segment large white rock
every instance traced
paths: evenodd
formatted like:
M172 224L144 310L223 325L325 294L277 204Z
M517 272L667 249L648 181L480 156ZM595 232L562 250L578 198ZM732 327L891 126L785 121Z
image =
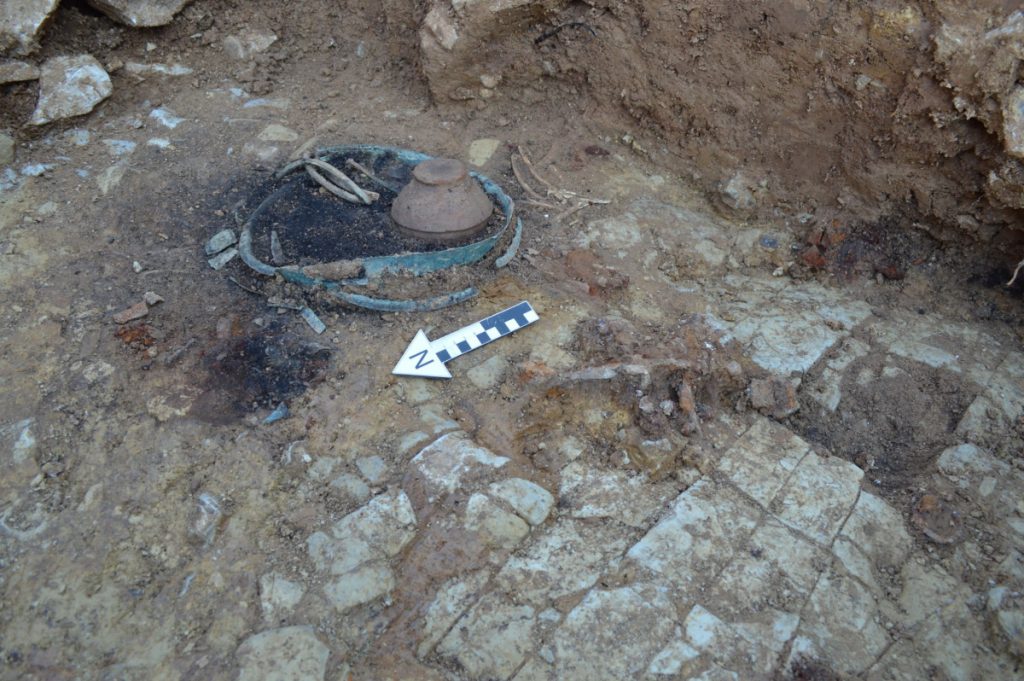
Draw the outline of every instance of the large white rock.
M396 556L414 537L416 520L410 501L404 492L380 494L362 507L339 520L331 530L331 534L316 532L307 539L307 548L310 556L319 571L338 577L324 586L324 593L339 612L374 600L393 590L396 577L386 561Z
M250 637L236 651L240 667L238 681L322 681L330 651L315 635L312 626L293 626L261 632Z
M441 657L455 659L470 679L509 679L523 663L529 650L533 647L532 636L536 618L534 609L527 605L516 605L495 594L490 594L477 603L451 630L438 646L437 651Z
M34 125L41 125L57 120L87 114L112 93L112 84L109 76L97 60L88 54L69 57L56 57L45 62L41 71L39 101L30 121Z
M564 623L555 634L556 666L556 678L586 679L596 681L641 678L650 661L665 645L673 633L677 613L666 593L660 588L643 583L612 590L593 590L567 616Z
M522 517L534 526L541 524L547 517L554 504L554 499L550 492L536 484L527 480L519 478L513 478L490 484L489 491L492 495L505 501Z
M175 15L188 4L191 0L89 0L89 4L117 21L133 27L146 27L161 26L169 23Z
M5 0L0 5L0 54L26 54L36 49L38 35L46 21L56 8L59 0Z

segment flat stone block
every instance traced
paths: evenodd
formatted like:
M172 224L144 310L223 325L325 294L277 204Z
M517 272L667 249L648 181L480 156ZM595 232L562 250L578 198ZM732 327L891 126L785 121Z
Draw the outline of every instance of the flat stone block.
M417 655L421 658L426 658L451 627L477 599L481 590L489 578L489 574L484 571L478 571L461 578L452 579L441 586L426 612L422 637L417 647Z
M529 525L518 516L504 509L486 495L478 493L472 495L466 505L466 516L465 525L468 530L475 532L489 545L501 548L510 549L517 545L529 532Z
M621 556L627 545L628 530L611 522L590 522L565 518L561 519L536 535L534 540L510 558L497 577L498 585L510 593L514 593L519 600L543 607L553 600L588 589L595 584L600 576L609 570L613 561Z
M855 502L859 492L863 471L851 463L832 457L822 458L810 452L798 465L789 481L772 504L770 508L783 523L802 532L819 543L828 545L838 532Z
M562 679L588 679L594 681L614 681L640 677L646 670L651 660L665 645L674 632L677 613L664 590L652 585L637 584L613 590L593 590L568 615L555 634L555 661L556 677Z
M559 494L560 502L568 508L571 515L577 518L612 518L634 527L642 527L648 518L658 512L677 490L672 485L651 483L645 475L631 475L624 471L610 471L591 468L580 462L573 462L562 470Z
M394 575L390 568L381 563L369 563L353 570L325 585L324 590L325 594L339 612L344 612L356 606L373 601L391 591L395 587Z
M850 576L826 573L819 580L804 612L798 635L807 640L804 645L819 652L819 659L828 660L837 672L850 674L864 673L875 661L889 643L889 637L877 620L881 619L874 595ZM794 651L800 648L794 643Z
M484 474L504 466L509 460L475 444L464 432L454 432L443 436L423 449L412 459L411 464L430 492L437 494L454 492L471 476Z
M239 647L236 653L239 664L238 681L265 681L272 678L278 681L322 681L330 651L316 636L311 626L292 626L260 632L246 639Z
M489 486L488 490L491 495L504 501L510 505L514 511L532 525L536 526L544 522L548 516L554 503L554 498L547 490L532 482L518 477L493 483Z
M772 501L809 450L807 443L787 429L767 419L759 418L730 448L717 463L716 472L723 475L731 482L761 505L766 506Z
M534 645L532 638L534 625L536 620L534 609L526 605L513 605L498 594L490 594L480 601L458 622L441 642L437 649L439 656L453 658L462 668L469 679L508 679L517 671Z
M642 568L671 580L680 588L690 590L698 587L730 561L737 547L744 544L756 526L761 515L761 511L730 488L702 479L677 498L671 511L636 544L627 552L627 557Z

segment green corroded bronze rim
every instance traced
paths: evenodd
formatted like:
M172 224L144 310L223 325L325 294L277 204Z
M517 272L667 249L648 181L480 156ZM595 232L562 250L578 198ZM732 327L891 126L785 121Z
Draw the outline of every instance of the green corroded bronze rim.
M508 264L516 254L521 238L522 220L514 215L515 207L513 200L491 179L474 172L472 176L480 182L484 190L500 207L506 217L504 223L496 233L482 240L452 248L429 252L411 252L361 259L364 277L344 279L330 279L311 276L294 267L279 267L265 263L254 255L252 247L252 223L275 198L276 193L271 193L245 218L236 211L235 217L240 227L238 251L243 262L256 272L269 276L280 275L284 280L309 288L321 288L331 295L350 305L381 311L425 311L438 309L462 302L478 294L475 287L422 299L391 299L366 296L359 289L387 274L409 273L418 276L480 261L512 232L505 252L494 260L494 267L501 268ZM391 155L412 167L433 157L407 149L374 145L342 145L319 149L320 155L337 156L356 154L374 156ZM277 178L301 170L304 164L301 160L286 165L277 172Z

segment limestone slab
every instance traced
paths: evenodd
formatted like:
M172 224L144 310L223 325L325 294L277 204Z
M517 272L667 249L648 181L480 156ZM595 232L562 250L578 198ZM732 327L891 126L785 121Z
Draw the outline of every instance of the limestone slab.
M714 602L716 613L732 622L765 622L758 615L774 607L798 613L814 586L822 569L828 564L828 556L825 550L806 540L778 521L768 518L750 537L745 546L723 570L711 591L709 602Z
M837 672L851 674L859 674L865 672L885 649L889 642L889 637L879 622L881 618L874 595L852 577L843 574L825 573L819 580L804 612L798 635L806 639L806 645L823 653Z
M833 457L820 457L810 452L799 464L783 490L772 504L771 509L783 523L802 532L822 544L829 544L839 531L858 497L863 471L849 462Z
M291 581L276 573L269 573L261 576L259 584L260 588L260 598L263 614L266 619L271 619L280 615L289 613L299 602L303 598L304 588L298 583Z
M387 464L381 456L374 455L357 459L355 463L360 472L370 484L378 485L386 481L388 474L388 468Z
M422 637L417 647L417 654L421 659L430 654L451 627L477 599L481 590L490 576L486 571L477 571L463 577L449 580L439 588L425 615Z
M716 470L761 505L766 506L774 499L809 450L809 445L787 429L765 418L759 418L725 453L717 463Z
M759 509L728 487L702 479L678 497L669 513L627 552L627 557L641 567L669 579L682 589L691 590L702 585L731 559L738 545L744 542L756 526L761 514Z
M438 646L437 652L440 656L455 659L470 679L508 679L518 670L533 647L532 635L536 619L534 608L527 605L514 605L498 594L492 594L480 600L463 618L459 620Z
M626 549L628 533L626 529L612 522L590 522L561 517L557 522L534 536L533 540L509 559L497 576L498 585L524 602L543 607L553 600L590 588L598 579Z
M416 518L408 497L403 490L396 493L387 493L379 495L362 507L341 519L331 530L336 539L343 541L355 537L362 537L389 557L398 553L415 535Z
M644 475L632 475L624 471L596 469L580 462L574 462L562 469L559 493L560 502L566 506L574 518L612 518L634 527L642 527L649 517L657 513L676 491L673 486L663 483L653 483Z
M501 548L510 549L517 545L529 532L529 525L518 516L504 509L489 497L479 492L471 496L466 505L466 516L465 525L468 530L475 532L489 545Z
M310 626L293 626L265 631L251 636L240 645L236 653L239 663L238 681L266 681L271 678L277 681L322 681L330 651L317 637Z
M361 565L324 585L324 593L339 612L344 612L356 606L370 602L390 592L395 586L394 574L388 566L380 562L376 562Z
M614 681L640 677L646 670L652 658L662 650L674 632L677 614L664 589L647 584L636 584L612 590L593 590L568 614L554 636L556 678L567 679L588 679L592 681Z
M484 474L504 466L510 459L496 455L485 448L477 445L463 432L453 432L445 435L423 449L412 459L411 464L417 475L433 494L450 493L459 488L465 480L474 475Z
M862 301L850 300L816 283L808 282L797 284L727 274L723 281L727 287L743 293L726 302L708 321L726 333L723 341L735 339L745 346L754 362L768 371L785 376L795 371L806 372L852 328L871 316L871 307Z
M839 539L834 547L836 554L849 570L869 583L874 582L874 574L878 568L900 568L913 548L913 542L898 511L876 496L862 490L852 512L839 534ZM865 567L871 568L865 572Z
M512 478L494 483L489 486L488 490L491 495L509 504L512 509L533 526L539 525L546 520L554 504L554 497L547 490L532 482L521 478Z

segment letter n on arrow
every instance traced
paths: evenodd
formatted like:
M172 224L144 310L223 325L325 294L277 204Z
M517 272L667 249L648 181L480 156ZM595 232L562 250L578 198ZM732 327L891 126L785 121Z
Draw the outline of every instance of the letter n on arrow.
M430 341L421 329L405 351L393 370L392 374L436 378L451 378L451 374L430 347Z

